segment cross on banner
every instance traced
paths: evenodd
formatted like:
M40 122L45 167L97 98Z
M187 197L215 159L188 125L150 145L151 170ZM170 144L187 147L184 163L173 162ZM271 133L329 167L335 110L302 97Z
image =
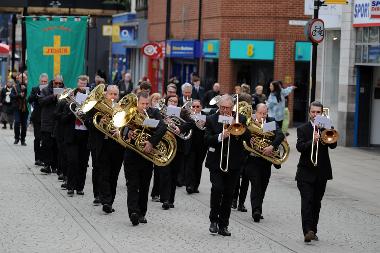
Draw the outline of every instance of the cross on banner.
M57 35L54 35L54 40L53 47L43 47L43 55L53 55L54 59L54 63L53 67L54 71L54 76L61 73L61 56L64 55L70 55L70 50L71 48L67 46L62 46L61 48L61 36Z

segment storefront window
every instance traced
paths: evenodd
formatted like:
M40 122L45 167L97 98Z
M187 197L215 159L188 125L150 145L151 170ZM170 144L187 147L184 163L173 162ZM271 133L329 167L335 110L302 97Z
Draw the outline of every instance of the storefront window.
M379 41L379 28L377 27L370 27L369 32L369 43L375 43Z
M356 41L357 43L361 43L362 42L363 32L363 28L358 28L357 30L356 37Z
M376 64L376 65L380 64L380 34L379 27L365 27L361 28L356 28L356 45L355 60L356 64L369 64L371 65Z

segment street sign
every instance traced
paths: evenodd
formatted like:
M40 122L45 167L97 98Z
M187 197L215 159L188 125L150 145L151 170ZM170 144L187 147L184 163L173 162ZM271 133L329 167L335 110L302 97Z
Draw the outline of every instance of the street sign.
M305 28L305 32L308 39L314 43L318 43L317 44L322 42L324 38L324 24L323 20L319 19L312 19L306 24Z
M160 45L161 44L156 43L152 42L154 43L149 43L145 44L142 48L142 53L147 56L153 58L159 58L162 54L162 49Z

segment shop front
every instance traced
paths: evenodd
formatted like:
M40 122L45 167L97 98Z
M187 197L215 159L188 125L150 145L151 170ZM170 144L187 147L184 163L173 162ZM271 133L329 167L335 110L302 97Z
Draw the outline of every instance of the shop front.
M113 79L113 81L121 79L121 74L125 72L130 72L132 76L132 80L136 85L140 79L147 74L147 61L141 52L141 48L147 41L147 20L143 19L137 19L135 14L128 13L126 14L113 15L112 36L112 54L111 68Z
M274 72L274 55L275 43L274 41L254 40L230 40L230 58L233 62L233 73L237 84L245 83L251 86L251 91L253 92L256 85L263 85L265 94L269 91L269 83L273 80Z
M203 64L203 73L201 74L202 78L202 83L206 90L207 90L211 89L214 83L217 82L218 78L218 70L220 46L220 41L218 40L205 40L204 39L202 48Z
M293 122L296 126L299 123L303 123L307 121L308 115L309 86L310 74L310 65L312 44L309 42L299 41L295 43L295 64L294 85L298 88L294 90L293 120Z
M200 45L199 41L193 40L181 41L175 40L171 40L166 42L166 48L165 57L170 58L169 65L169 78L176 76L180 82L179 86L186 82L191 82L191 73L198 73L198 58L200 57L201 53Z
M371 12L369 7L369 11L365 13L354 13L354 20L353 25L356 30L355 55L356 88L355 109L355 119L354 142L354 146L380 146L380 133L379 129L380 123L380 19L375 19L371 18ZM355 1L355 5L365 4L363 1Z

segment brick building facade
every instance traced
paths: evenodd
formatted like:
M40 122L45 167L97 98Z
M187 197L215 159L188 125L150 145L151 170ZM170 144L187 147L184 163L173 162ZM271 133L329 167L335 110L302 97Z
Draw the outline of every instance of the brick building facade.
M218 40L219 48L219 56L217 62L217 80L220 84L222 92L232 92L234 85L245 81L251 85L251 93L259 82L267 89L270 80L282 80L286 85L295 83L296 73L296 63L295 58L296 42L305 41L304 26L289 26L289 20L306 20L310 18L304 15L304 0L271 0L242 0L238 1L224 0L209 0L205 1L183 0L172 0L170 16L170 40L198 40L199 8L202 1L201 23L200 40ZM269 61L250 61L246 59L231 59L231 40L244 41L274 41L274 48L273 59ZM165 42L167 0L148 0L148 40L152 42ZM307 71L302 78L307 82L302 86L303 92L298 94L303 100L308 92L309 70L308 63L302 68ZM264 73L266 79L260 80L255 77L243 77L258 68L264 67L260 73ZM201 57L198 71L203 81L208 74L205 68L205 59ZM289 98L289 109L292 116L294 100L293 94ZM298 73L304 71L300 69Z

